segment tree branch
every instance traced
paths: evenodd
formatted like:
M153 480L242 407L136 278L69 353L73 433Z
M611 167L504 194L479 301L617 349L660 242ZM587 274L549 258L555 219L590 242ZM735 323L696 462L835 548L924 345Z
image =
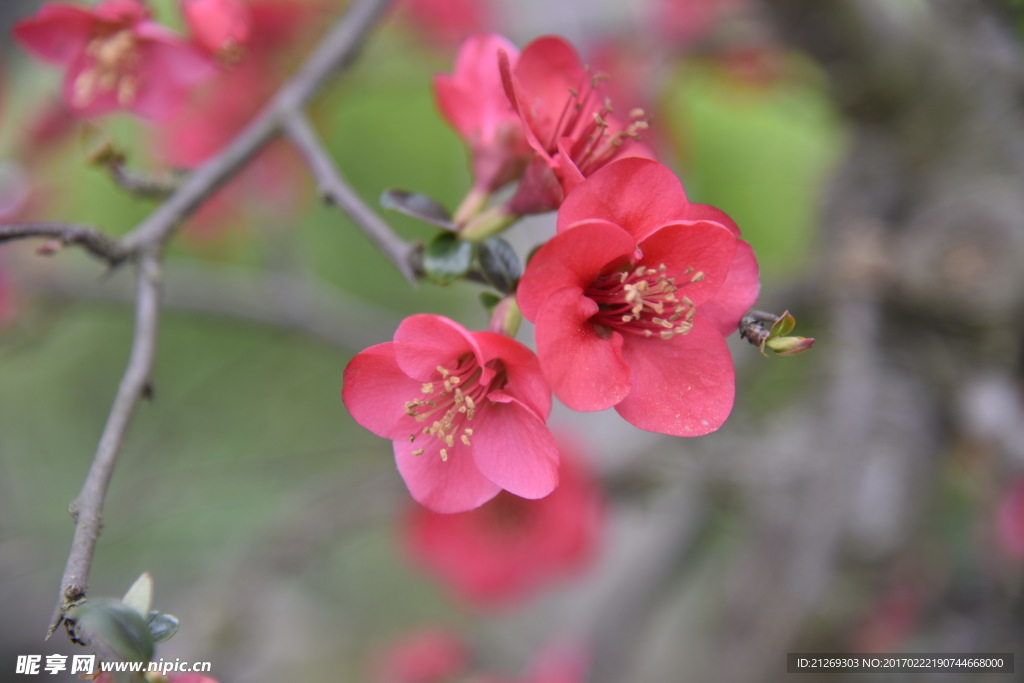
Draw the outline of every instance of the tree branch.
M279 132L285 118L305 105L333 73L347 65L362 46L368 33L388 4L388 0L361 0L354 3L326 36L296 75L289 80L248 126L220 153L196 169L182 184L176 192L123 240L124 246L131 251L147 244L164 243L178 226Z
M49 634L53 632L60 623L66 610L85 597L89 572L102 521L102 511L106 492L120 453L122 443L137 405L151 390L150 379L156 351L162 273L159 252L147 251L140 256L137 269L136 319L131 353L93 460L81 490L69 507L76 524L72 545L61 583L61 597L52 620Z
M47 222L31 222L14 224L0 225L0 243L32 238L46 238L59 240L62 244L80 246L92 255L115 267L131 255L117 239L89 226Z
M304 114L297 111L285 116L284 123L285 132L305 159L318 185L319 193L324 200L340 207L354 220L357 225L397 268L411 285L416 283L416 275L410 260L416 247L398 236L358 195L345 180Z

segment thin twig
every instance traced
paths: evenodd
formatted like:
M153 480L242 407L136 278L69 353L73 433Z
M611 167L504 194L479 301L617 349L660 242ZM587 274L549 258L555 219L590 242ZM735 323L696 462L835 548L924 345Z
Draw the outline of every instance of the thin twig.
M89 253L113 266L121 264L130 254L117 239L90 226L49 222L32 222L0 225L0 243L31 238L45 238L58 240L65 245L78 245Z
M135 329L130 357L113 403L94 458L80 492L69 508L75 520L75 531L70 552L61 583L61 598L51 622L50 635L60 623L66 610L85 597L89 572L102 521L102 511L106 492L121 450L122 443L137 405L150 391L150 379L155 356L158 330L161 282L161 266L159 252L147 251L140 256L138 263Z
M415 247L398 236L358 195L345 180L306 117L303 113L296 111L284 117L285 132L305 159L316 181L322 198L342 208L395 266L412 285L417 281L411 260Z
M174 194L123 240L125 247L131 251L143 245L164 243L179 225L278 133L285 117L298 110L310 100L332 74L347 65L362 46L367 35L388 4L388 0L363 0L354 3L324 39L295 76L289 80L247 127L220 153L196 169Z
M145 173L127 168L122 162L110 162L107 167L111 177L118 186L130 193L140 197L152 199L162 199L171 195L181 185L181 177L166 173Z

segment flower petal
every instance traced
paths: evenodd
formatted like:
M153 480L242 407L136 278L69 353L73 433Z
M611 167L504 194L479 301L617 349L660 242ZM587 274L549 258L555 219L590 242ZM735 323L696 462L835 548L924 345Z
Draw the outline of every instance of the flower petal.
M404 439L410 434L420 432L422 425L406 414L404 408L406 402L420 396L421 382L405 374L398 366L395 356L395 343L387 342L366 349L355 356L344 371L342 399L355 421L378 436L391 439Z
M619 225L630 233L639 242L667 223L685 221L689 205L680 181L666 166L652 160L636 157L626 157L610 163L592 174L566 198L559 210L557 220L557 230L560 234L574 224L587 219L603 219Z
M642 257L639 262L656 269L663 264L667 267L667 275L675 278L681 294L698 306L713 297L727 277L739 241L721 224L709 222L666 225L639 244ZM696 276L699 271L700 275L699 281L686 283L689 279ZM683 274L689 268L693 268L693 274L688 276Z
M622 356L623 337L619 332L611 332L609 338L600 338L589 320L598 310L597 304L583 295L582 288L570 287L555 292L545 302L536 319L536 342L541 365L555 395L569 408L580 411L595 411L607 409L623 400L630 391L629 369Z
M67 64L85 50L95 20L92 13L78 6L61 3L51 3L43 6L34 17L27 18L16 23L12 31L15 40L25 48L41 59L55 64Z
M687 208L685 218L689 220L706 220L720 223L730 230L737 238L741 233L740 229L730 216L720 209L711 205L692 203Z
M413 498L423 505L436 512L445 513L461 512L475 508L493 498L502 488L482 474L476 465L472 452L477 446L467 448L458 442L452 447L446 449L448 459L442 460L439 452L442 445L438 439L432 439L424 446L412 443L405 439L395 439L394 446L396 464ZM418 455L411 454L422 447L425 451Z
M407 375L421 381L428 381L438 376L437 366L451 366L452 361L467 353L473 353L479 363L481 359L480 350L469 332L459 324L445 317L431 314L418 314L406 318L400 325L394 337L396 358L399 366Z
M697 317L689 333L669 340L630 336L623 345L622 354L630 369L633 391L615 408L623 418L640 429L676 436L700 436L714 431L722 426L732 409L735 389L735 376L731 357L723 337L713 326Z
M543 376L537 356L527 347L521 343L504 335L488 332L475 332L471 334L479 345L485 363L493 359L500 359L509 378L502 390L532 410L542 419L546 420L551 410L551 390Z
M576 225L572 231L557 235L542 246L530 261L517 290L517 301L525 317L535 323L540 308L552 292L568 287L575 286L584 289L608 266L632 256L636 249L636 241L624 230L618 226L602 220L588 220Z
M758 265L752 249L749 244L742 240L738 240L737 247L726 280L711 299L705 302L698 310L698 315L715 326L724 337L736 330L742 316L756 304L760 289Z
M486 419L472 436L472 454L477 467L492 482L513 494L528 499L542 498L552 492L558 483L558 447L542 418L511 396L501 391L492 391L487 398L494 403L487 408Z

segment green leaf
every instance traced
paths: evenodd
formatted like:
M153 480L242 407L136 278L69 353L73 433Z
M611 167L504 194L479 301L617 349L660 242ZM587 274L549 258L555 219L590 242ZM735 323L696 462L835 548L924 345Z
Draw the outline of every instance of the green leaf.
M381 206L386 209L391 209L445 229L451 231L455 230L448 210L431 198L425 195L394 189L388 189L383 192L380 199Z
M155 611L150 611L148 615L148 623L149 631L154 643L159 643L168 640L178 631L180 623L178 619L173 615L168 614Z
M144 572L136 580L126 593L122 599L122 603L132 608L143 617L147 616L152 606L153 588L153 584L152 575L148 572Z
M480 300L485 309L490 313L492 313L495 307L499 304L502 298L490 292L481 292L480 296Z
M795 328L796 322L795 318L786 310L773 325L770 330L770 338L787 336Z
M423 268L428 279L436 284L447 285L463 277L472 265L473 247L472 243L460 240L457 235L450 233L441 233L426 246L423 258Z
M75 622L75 633L97 652L101 659L108 660L147 662L152 659L154 652L154 643L147 621L133 608L115 599L100 598L90 600L68 611L68 618Z
M522 274L522 267L518 256L510 244L501 238L493 237L485 240L478 245L478 256L482 271L489 282L499 291L506 294L512 293L515 289L517 283Z

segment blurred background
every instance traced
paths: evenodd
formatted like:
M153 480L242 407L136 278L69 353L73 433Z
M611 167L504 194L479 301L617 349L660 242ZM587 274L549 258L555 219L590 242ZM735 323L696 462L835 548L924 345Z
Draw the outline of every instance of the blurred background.
M272 145L186 224L168 253L154 400L140 406L110 490L90 581L91 595L120 596L143 570L155 575L155 608L175 614L183 626L158 652L163 659L208 660L221 683L257 679L377 681L395 643L424 626L448 628L472 653L468 667L518 680L553 642L583 644L594 683L785 680L787 652L1014 653L1024 669L1024 405L1021 382L1024 309L1024 77L1019 3L982 0L703 0L587 1L399 0L354 65L315 100L309 114L343 173L371 206L387 187L421 192L454 209L470 184L465 148L436 112L430 79L450 70L459 41L477 31L499 31L521 46L540 34L561 33L610 78L618 110L642 105L653 119L650 140L695 201L717 205L735 218L761 261L763 310L792 312L816 347L801 356L764 358L746 342L731 340L738 372L736 409L720 432L693 441L640 432L611 412L581 415L556 407L551 421L599 484L603 512L585 559L498 605L468 600L418 561L408 542L414 511L387 444L352 422L340 400L341 373L355 352L390 338L402 316L423 311L451 316L472 330L487 325L476 284L410 287L343 214L318 202L307 168L282 141ZM0 680L13 680L16 654L78 653L62 634L43 644L72 535L66 507L81 486L126 360L132 329L132 279L68 248L49 258L37 255L38 242L0 245ZM127 150L129 167L158 173L195 165L219 148L291 72L346 3L254 0L253 65L170 123L156 127L121 114L76 121L57 101L61 73L32 60L7 39L0 58L0 222L54 219L126 233L156 205L122 190L86 158L98 139ZM554 214L526 220L507 234L522 256L553 232ZM392 212L383 215L406 239L429 240L437 229ZM3 33L42 3L10 0L0 6ZM150 2L161 22L182 26L173 1ZM854 681L854 674L803 674L801 680Z

